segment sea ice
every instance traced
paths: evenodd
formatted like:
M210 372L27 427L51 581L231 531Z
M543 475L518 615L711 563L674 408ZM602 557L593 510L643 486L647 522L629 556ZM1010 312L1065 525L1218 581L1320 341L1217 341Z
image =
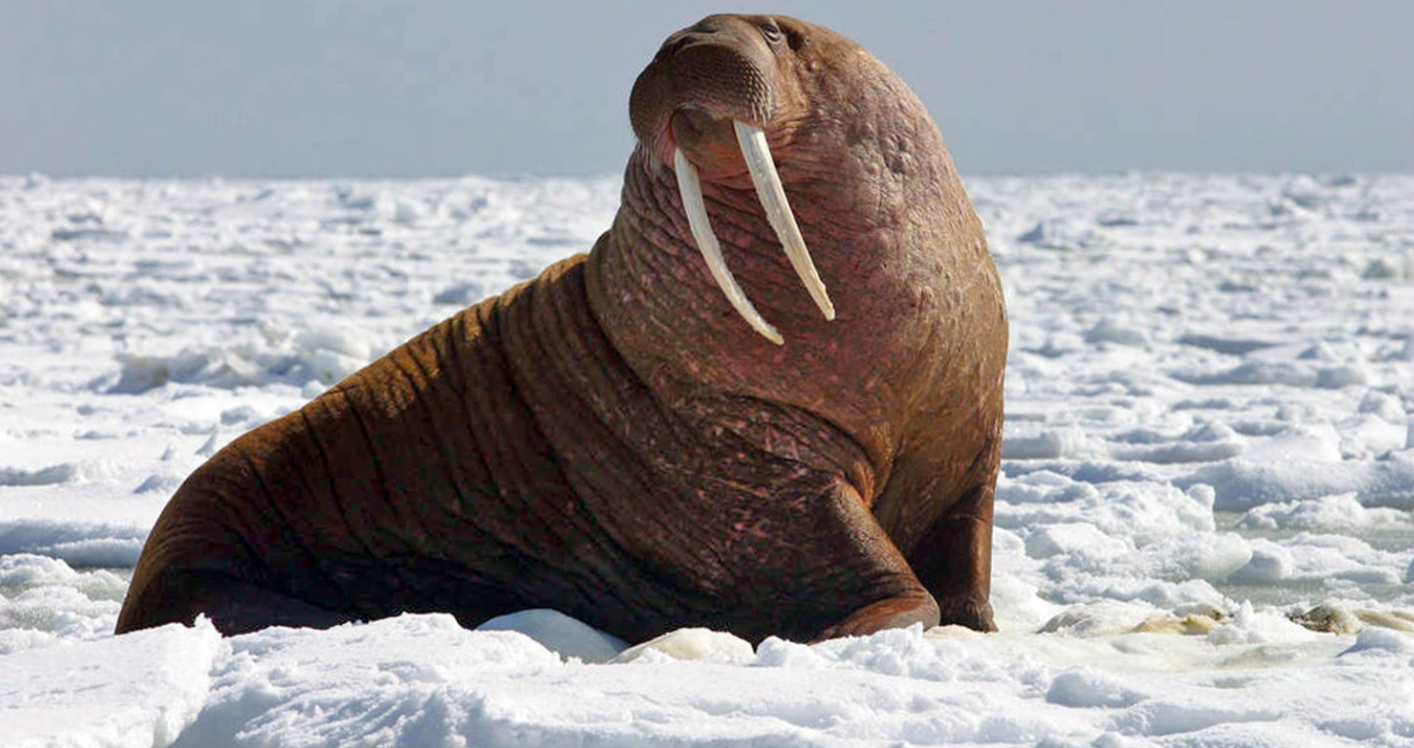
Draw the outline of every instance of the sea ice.
M909 629L810 645L770 638L758 645L695 631L669 635L709 655L686 661L654 649L630 663L608 663L628 646L553 611L522 612L469 632L447 615L413 615L322 631L274 629L222 640L206 622L115 637L110 633L140 547L167 498L195 467L238 434L295 408L361 365L464 306L533 276L551 261L591 247L618 205L618 179L183 181L0 177L0 745L435 745L848 746L859 745L1134 746L1413 745L1414 495L1414 178L1403 176L1286 177L1134 174L1116 176L976 179L967 181L1005 283L1011 326L1003 471L997 489L992 598L1001 633Z

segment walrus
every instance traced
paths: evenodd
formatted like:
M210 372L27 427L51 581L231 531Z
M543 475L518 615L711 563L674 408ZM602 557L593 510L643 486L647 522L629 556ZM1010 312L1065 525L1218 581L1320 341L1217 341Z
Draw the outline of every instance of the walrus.
M992 504L999 459L1007 323L1000 283L983 234L935 123L906 84L860 46L825 28L782 16L714 15L670 36L634 83L629 106L636 146L627 163L617 217L589 251L550 266L539 277L464 310L345 379L300 409L239 437L191 474L166 506L145 544L116 626L118 633L206 616L228 636L273 625L321 627L412 612L450 612L466 627L520 609L553 608L631 642L686 626L707 626L758 641L770 635L812 641L922 623L995 629L989 599Z

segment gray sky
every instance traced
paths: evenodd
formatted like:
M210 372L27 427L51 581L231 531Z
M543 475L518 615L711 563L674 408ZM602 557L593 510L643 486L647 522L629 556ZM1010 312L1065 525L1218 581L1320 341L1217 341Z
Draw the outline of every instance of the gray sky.
M272 0L0 0L0 173L42 172L55 176L415 176L618 173L632 145L626 102L633 80L667 34L723 7L705 2L433 0L399 3ZM766 7L734 9L796 15L833 28L863 44L900 74L930 107L964 175L1149 170L1297 172L1414 172L1414 3L1407 0L1114 2L775 0Z

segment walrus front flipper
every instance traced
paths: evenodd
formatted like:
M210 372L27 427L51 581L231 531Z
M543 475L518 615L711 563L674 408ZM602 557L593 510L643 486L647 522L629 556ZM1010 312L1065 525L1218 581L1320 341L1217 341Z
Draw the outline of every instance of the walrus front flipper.
M924 583L935 596L940 608L940 623L944 625L959 625L978 631L997 631L989 601L993 487L979 485L970 490L954 508L933 524L914 550L910 561Z
M863 636L891 628L905 628L916 623L927 629L938 625L940 618L939 608L931 595L920 588L869 605L856 611L844 620L824 630L817 641L850 636Z
M934 596L940 608L940 622L945 625L954 624L982 632L997 631L989 601L990 587L994 487L1000 461L1000 438L987 445L968 471L971 485L964 489L957 501L926 530L909 555L909 563L925 586Z
M918 623L929 629L939 623L939 608L933 597L919 580L885 531L865 506L855 489L838 483L839 488L832 497L831 515L842 522L840 537L847 539L848 547L841 549L826 549L842 556L834 562L837 580L848 580L849 584L838 591L841 599L860 601L862 605L822 630L816 640L867 635L889 628L902 628ZM822 534L827 539L831 534Z
M200 615L206 615L223 635L232 636L272 626L327 628L354 620L351 616L326 609L225 574L203 571L170 572L145 586L145 592L162 596L167 605L126 605L115 630L119 633L175 622L190 624ZM138 620L145 615L151 620Z

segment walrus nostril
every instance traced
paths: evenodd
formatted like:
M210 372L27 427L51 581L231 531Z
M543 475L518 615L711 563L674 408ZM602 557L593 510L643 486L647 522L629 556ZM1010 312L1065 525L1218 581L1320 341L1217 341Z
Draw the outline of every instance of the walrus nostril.
M655 61L661 61L670 57L676 54L683 48L689 45L696 40L696 35L689 33L680 33L669 38L660 48L655 57Z

